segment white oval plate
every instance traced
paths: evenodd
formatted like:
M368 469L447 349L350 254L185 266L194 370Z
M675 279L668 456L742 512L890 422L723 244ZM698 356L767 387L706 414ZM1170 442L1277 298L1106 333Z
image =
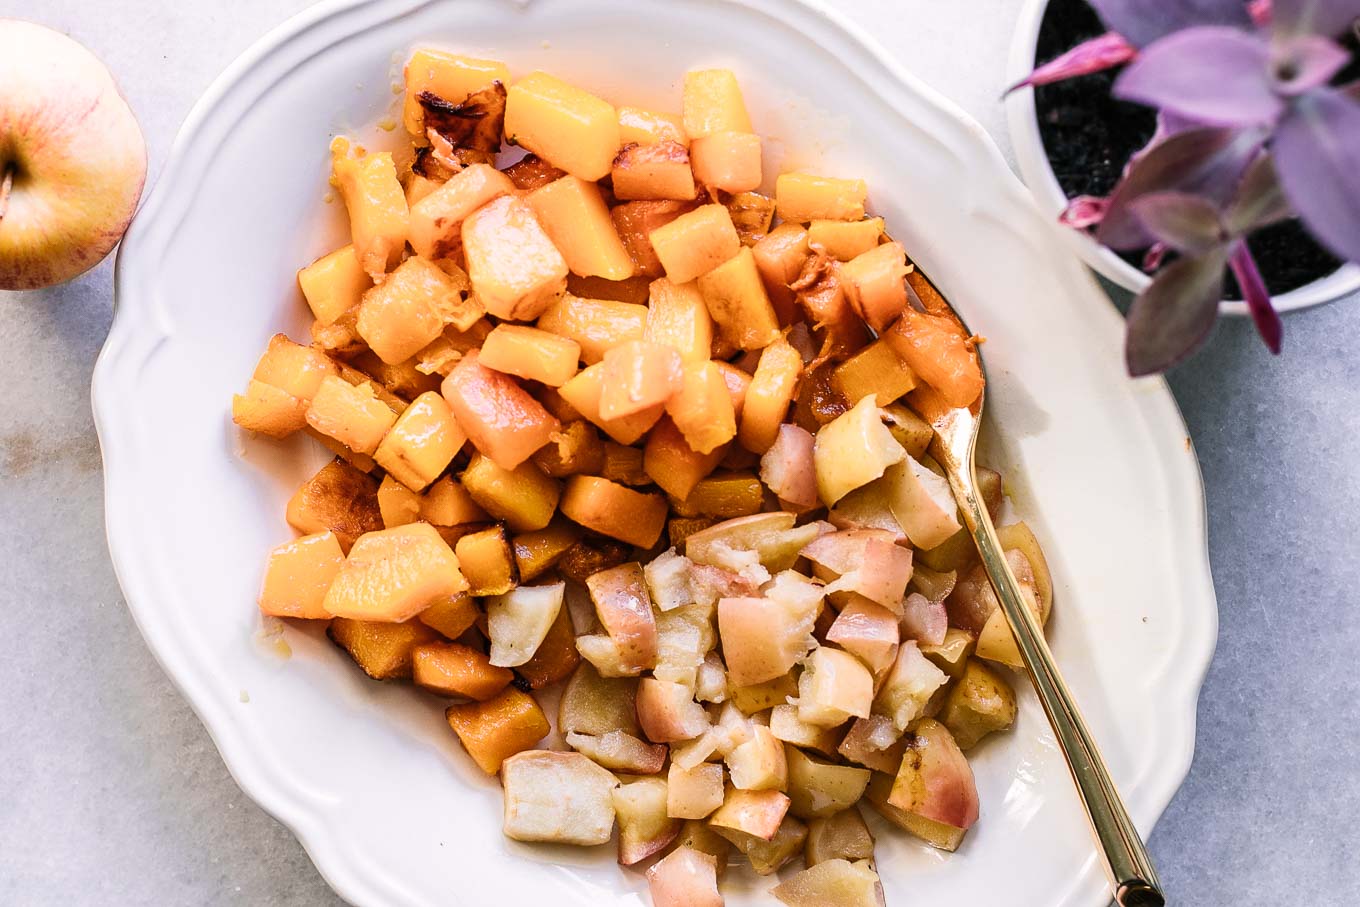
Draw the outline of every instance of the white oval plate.
M989 341L991 463L1006 470L1020 509L1047 545L1059 595L1050 637L1140 828L1149 831L1189 768L1198 690L1214 646L1216 610L1207 560L1202 488L1183 422L1163 382L1127 380L1121 367L1122 322L1075 259L1064 250L980 128L915 80L829 9L786 0L336 0L322 3L267 36L224 74L191 113L161 180L122 245L117 276L117 312L94 378L94 406L105 460L108 534L114 563L131 609L153 651L203 719L241 788L296 832L326 879L348 900L363 905L644 904L642 876L616 868L611 847L580 851L523 847L501 837L498 785L475 770L442 720L442 704L407 688L370 682L320 635L289 628L290 659L261 643L255 602L265 550L290 535L282 515L289 492L325 459L318 450L245 438L229 422L228 406L272 332L307 336L294 271L341 241L339 205L325 206L328 139L388 115L400 60L417 43L432 42L507 61L516 75L543 67L620 102L678 108L680 75L691 66L727 65L738 71L757 130L770 138L767 167L802 167L868 179L872 206ZM1015 732L987 742L973 754L983 818L953 857L880 827L878 860L890 903L987 903L1087 907L1105 903L1104 883L1062 760L1035 700L1022 682L1022 712ZM728 903L769 903L768 880L734 870Z

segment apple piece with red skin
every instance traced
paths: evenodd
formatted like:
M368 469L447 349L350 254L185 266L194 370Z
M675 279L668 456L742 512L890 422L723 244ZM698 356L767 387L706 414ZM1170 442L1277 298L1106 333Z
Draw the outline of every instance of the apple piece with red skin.
M645 777L622 784L612 792L614 810L619 823L618 862L625 866L633 865L663 850L679 835L683 822L667 815L667 781L660 777Z
M789 809L790 800L784 793L773 790L749 791L728 788L723 805L711 815L708 821L709 826L727 838L729 834L746 835L768 841L774 838Z
M968 829L977 821L979 813L979 800L975 781L970 765L947 728L933 719L923 719L916 727L907 748L887 802L898 809L950 827Z
M775 789L784 790L788 782L788 769L784 744L774 736L769 727L755 723L751 728L750 738L733 748L725 757L733 787L745 790Z
M922 594L914 592L908 595L904 601L900 625L901 637L915 640L922 645L938 646L943 643L948 630L948 614L944 601L932 601Z
M649 744L630 734L620 730L612 730L600 736L570 732L564 735L566 744L608 770L633 774L654 774L663 770L668 752L668 746L661 744Z
M0 290L31 290L70 280L101 262L126 232L141 195L147 171L147 148L137 120L106 67L83 46L58 32L33 23L0 18Z
M652 866L646 873L653 907L723 907L724 899L718 891L716 861L713 856L683 845Z
M816 476L813 460L815 437L801 426L783 423L779 428L774 444L761 456L761 481L778 497L787 510L802 512L818 507Z
M645 737L655 743L667 743L691 740L699 736L711 726L705 709L692 698L692 690L681 684L646 677L639 681L636 697L637 718Z
M827 641L838 645L860 658L876 677L891 667L896 657L900 641L899 620L890 610L862 596L857 596L842 609L826 634Z
M597 615L606 632L618 645L626 666L640 670L654 667L657 656L657 627L643 569L638 562L630 562L595 573L587 578L586 585L596 609Z
M789 907L885 907L884 893L878 876L867 859L853 862L838 858L817 863L791 877L771 890L776 898Z

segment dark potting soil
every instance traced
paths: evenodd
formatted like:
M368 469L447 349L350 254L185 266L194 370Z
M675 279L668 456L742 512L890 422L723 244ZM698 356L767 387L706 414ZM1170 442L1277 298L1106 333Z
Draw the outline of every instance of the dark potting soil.
M1110 93L1118 69L1036 88L1036 106L1041 137L1056 178L1069 199L1081 195L1106 196L1115 188L1130 157L1149 143L1156 129L1156 113L1148 108L1115 99ZM1298 221L1290 220L1255 233L1247 242L1273 295L1290 291L1334 272L1343 263L1315 242ZM1035 58L1041 62L1051 60L1083 41L1103 33L1105 28L1085 0L1050 0L1040 31ZM1230 299L1242 298L1232 274L1228 272L1225 296ZM1140 268L1144 252L1120 253L1125 260Z

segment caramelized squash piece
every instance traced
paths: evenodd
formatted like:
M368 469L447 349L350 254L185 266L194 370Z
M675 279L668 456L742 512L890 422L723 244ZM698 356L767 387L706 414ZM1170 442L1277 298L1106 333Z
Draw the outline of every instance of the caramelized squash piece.
M689 137L685 130L682 117L678 115L658 112L627 106L617 108L621 144L626 145L633 143L644 145L670 141L685 147L689 146Z
M684 146L674 141L662 141L654 144L625 144L615 159L611 169L611 182L615 196L621 200L666 199L688 201L696 198L695 173L691 168L690 154Z
M625 280L634 273L634 265L617 232L599 187L572 175L567 175L530 193L526 199L551 240L560 252L572 273L584 276L595 276L612 281Z
M521 146L582 180L596 181L607 175L620 145L617 114L613 106L600 98L539 70L510 86L506 110L505 129L507 140Z
M725 519L751 515L761 511L763 503L763 488L757 476L746 472L710 476L698 482L688 496L682 500L671 499L671 504L676 514L687 517L704 516Z
M517 533L542 529L548 525L557 506L561 490L559 483L544 474L530 462L521 463L512 470L504 469L488 457L478 454L473 456L461 477L462 483L476 502L496 519L503 521Z
M649 289L649 302L642 339L674 348L686 363L709 361L713 335L713 324L703 297L693 283L676 285L664 277L652 282Z
M682 382L682 366L680 354L670 346L644 341L629 341L606 351L603 360L603 383L600 401L600 417L608 422L628 417L664 404L679 389Z
M578 343L581 358L588 366L600 362L607 350L628 341L642 339L648 315L647 306L611 300L584 298L568 294L556 301L541 314L537 322L537 328Z
M720 336L738 350L761 349L774 341L780 334L779 320L762 282L751 248L742 246L729 260L698 276L698 286Z
M711 473L722 459L724 448L720 446L707 453L700 453L694 450L672 420L666 416L649 433L643 455L643 468L650 479L669 495L681 499L687 497L699 481ZM672 533L672 544L677 544Z
M378 502L384 528L391 528L416 522L420 519L422 497L390 474L383 478L378 490Z
M716 133L729 132L752 132L751 123L737 79L731 71L726 69L712 69L686 72L683 86L683 121L685 130L691 140Z
M905 251L900 244L892 242L877 246L846 263L840 272L847 296L858 315L875 331L881 333L900 316L907 305Z
M465 592L439 598L417 616L417 620L450 640L456 640L475 624L481 615L473 598Z
M568 278L568 295L591 299L610 300L641 305L647 305L651 279L644 275L637 274L620 281L612 281L597 277L583 277L572 273Z
M337 188L347 207L355 253L365 272L376 281L398 264L404 251L409 225L409 212L404 192L396 174L396 168L390 153L384 152L355 157L350 155L351 146L346 139L336 138L332 144L332 182Z
M605 386L604 363L586 367L559 390L561 396L585 418L597 426L617 442L624 445L636 443L659 420L665 409L659 404L619 419L604 419L600 413L601 401Z
M296 343L283 334L275 334L270 340L265 353L261 357L252 375L253 380L275 387L308 404L315 396L324 378L340 374L336 363L323 353Z
M774 213L774 202L772 198L755 192L748 191L735 194L729 197L725 204L736 228L742 245L753 247L770 232Z
M692 140L690 152L693 162L693 178L708 189L732 193L748 192L757 189L762 181L761 152L761 138L749 132L729 132L712 133Z
M694 208L693 203L673 200L641 200L621 204L611 209L611 218L624 245L633 261L637 273L654 279L663 275L664 269L650 238L653 231L671 223L684 213Z
M510 79L509 71L505 64L495 61L477 59L428 48L421 48L416 50L404 68L405 97L403 107L403 124L407 132L419 142L425 139L424 111L419 101L420 94L428 92L453 103L459 103L473 93L489 86L494 82L508 83Z
M809 244L829 256L843 262L847 262L876 248L884 232L884 220L880 216L857 221L815 220L808 226L808 238Z
M782 223L754 244L752 251L762 282L782 324L793 322L795 295L790 285L797 281L810 254L809 231L795 223Z
M452 526L490 521L488 514L478 506L464 487L450 476L445 476L432 484L420 498L419 517L436 526Z
M522 325L500 324L488 335L479 353L479 360L486 367L518 377L556 387L563 384L577 373L581 347L574 341L543 330Z
M803 173L785 173L777 177L775 197L778 216L785 222L809 223L815 220L861 220L865 215L864 205L868 188L863 180L840 179Z
M650 548L659 540L667 515L666 499L660 495L640 493L599 477L573 476L567 482L560 504L562 514L588 529L642 548Z
M295 539L277 547L270 552L261 593L258 602L262 612L269 616L309 619L327 619L330 615L322 605L326 593L344 562L344 554L334 532L326 531Z
M435 641L438 635L430 628L416 621L401 623L367 621L335 617L328 626L327 635L336 645L345 650L368 676L377 680L410 679L412 672L412 653L417 646Z
M532 460L545 474L557 478L578 474L598 474L604 466L604 446L595 427L583 419L565 424L561 430L550 438L549 443L534 454Z
M579 541L581 534L578 528L566 522L554 522L544 529L520 534L512 540L516 564L522 582L530 582L552 569L567 551Z
M234 422L243 429L276 438L283 438L306 427L308 403L272 385L253 379L248 383L245 395L234 395L232 402L232 417Z
M531 320L537 317L564 291L568 269L566 262L541 225L527 202L517 197L501 196L478 209L463 221L462 236L464 254L475 294L492 316L508 320Z
M466 441L466 436L455 421L450 407L439 393L431 391L421 395L401 414L374 453L374 459L392 476L414 491L422 491L443 473Z
M330 325L359 303L364 292L372 286L372 281L362 266L355 252L354 246L350 244L316 260L298 272L298 283L308 305L317 321L323 325Z
M502 171L510 179L517 189L530 192L564 177L566 172L531 153Z
M514 673L508 669L491 665L487 656L473 648L452 642L429 642L412 649L412 679L417 686L442 695L484 701L495 696L505 689L514 678Z
M456 420L476 449L505 470L513 470L522 464L560 429L560 423L553 417L511 377L482 365L476 352L469 352L453 369L443 383L442 392Z
M916 374L903 362L887 339L879 339L835 368L832 377L832 384L851 406L867 396L873 395L877 405L883 407L899 399L916 386Z
M467 586L455 555L433 527L422 522L368 533L357 540L326 594L323 607L332 615L359 620L401 622L415 616L437 599L466 590Z
M304 534L333 531L343 551L347 551L361 534L383 529L377 497L378 481L340 459L327 464L297 490L286 507L286 519L290 526Z
M743 447L752 452L762 454L774 444L780 426L786 419L803 367L802 357L782 336L764 349L746 395L738 436Z
M709 455L736 436L737 425L733 398L723 372L716 363L705 360L688 364L683 367L679 389L666 402L667 413L689 447L699 454Z
M896 352L917 375L920 379L938 392L949 407L969 407L983 392L984 380L975 347L951 319L917 312L909 306L894 326L885 335Z
M466 535L459 539L454 548L461 569L469 584L468 593L474 596L492 596L504 594L517 585L520 579L516 560L508 538L503 527L495 526L490 528Z
M413 206L410 213L410 244L417 254L431 260L443 258L461 246L461 227L467 217L493 199L514 193L515 186L506 175L487 164L477 163L458 171L442 185Z
M553 624L529 661L517 668L518 673L531 688L536 690L565 679L575 670L581 659L575 644L576 638L567 608L560 608Z
M729 213L723 205L709 203L679 216L670 222L652 230L649 236L652 247L668 278L674 283L682 284L706 274L735 256L742 247Z
M651 484L651 479L643 469L643 450L636 447L627 446L610 441L603 443L603 459L599 475L614 482L630 486L639 486Z
M365 455L373 454L397 418L397 414L375 396L373 386L369 384L355 386L338 377L331 376L323 380L307 412L306 421L315 430L334 439L352 450Z
M446 719L475 763L490 776L496 774L505 760L516 754L530 749L551 730L546 716L534 697L513 687L508 687L488 701L454 705L446 709Z

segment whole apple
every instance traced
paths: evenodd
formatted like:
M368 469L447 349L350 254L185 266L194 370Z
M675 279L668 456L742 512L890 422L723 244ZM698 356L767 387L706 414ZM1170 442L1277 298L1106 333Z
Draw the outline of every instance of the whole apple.
M0 290L34 289L70 280L102 261L125 233L143 189L147 167L146 145L135 117L105 66L83 46L56 31L28 22L0 18Z

